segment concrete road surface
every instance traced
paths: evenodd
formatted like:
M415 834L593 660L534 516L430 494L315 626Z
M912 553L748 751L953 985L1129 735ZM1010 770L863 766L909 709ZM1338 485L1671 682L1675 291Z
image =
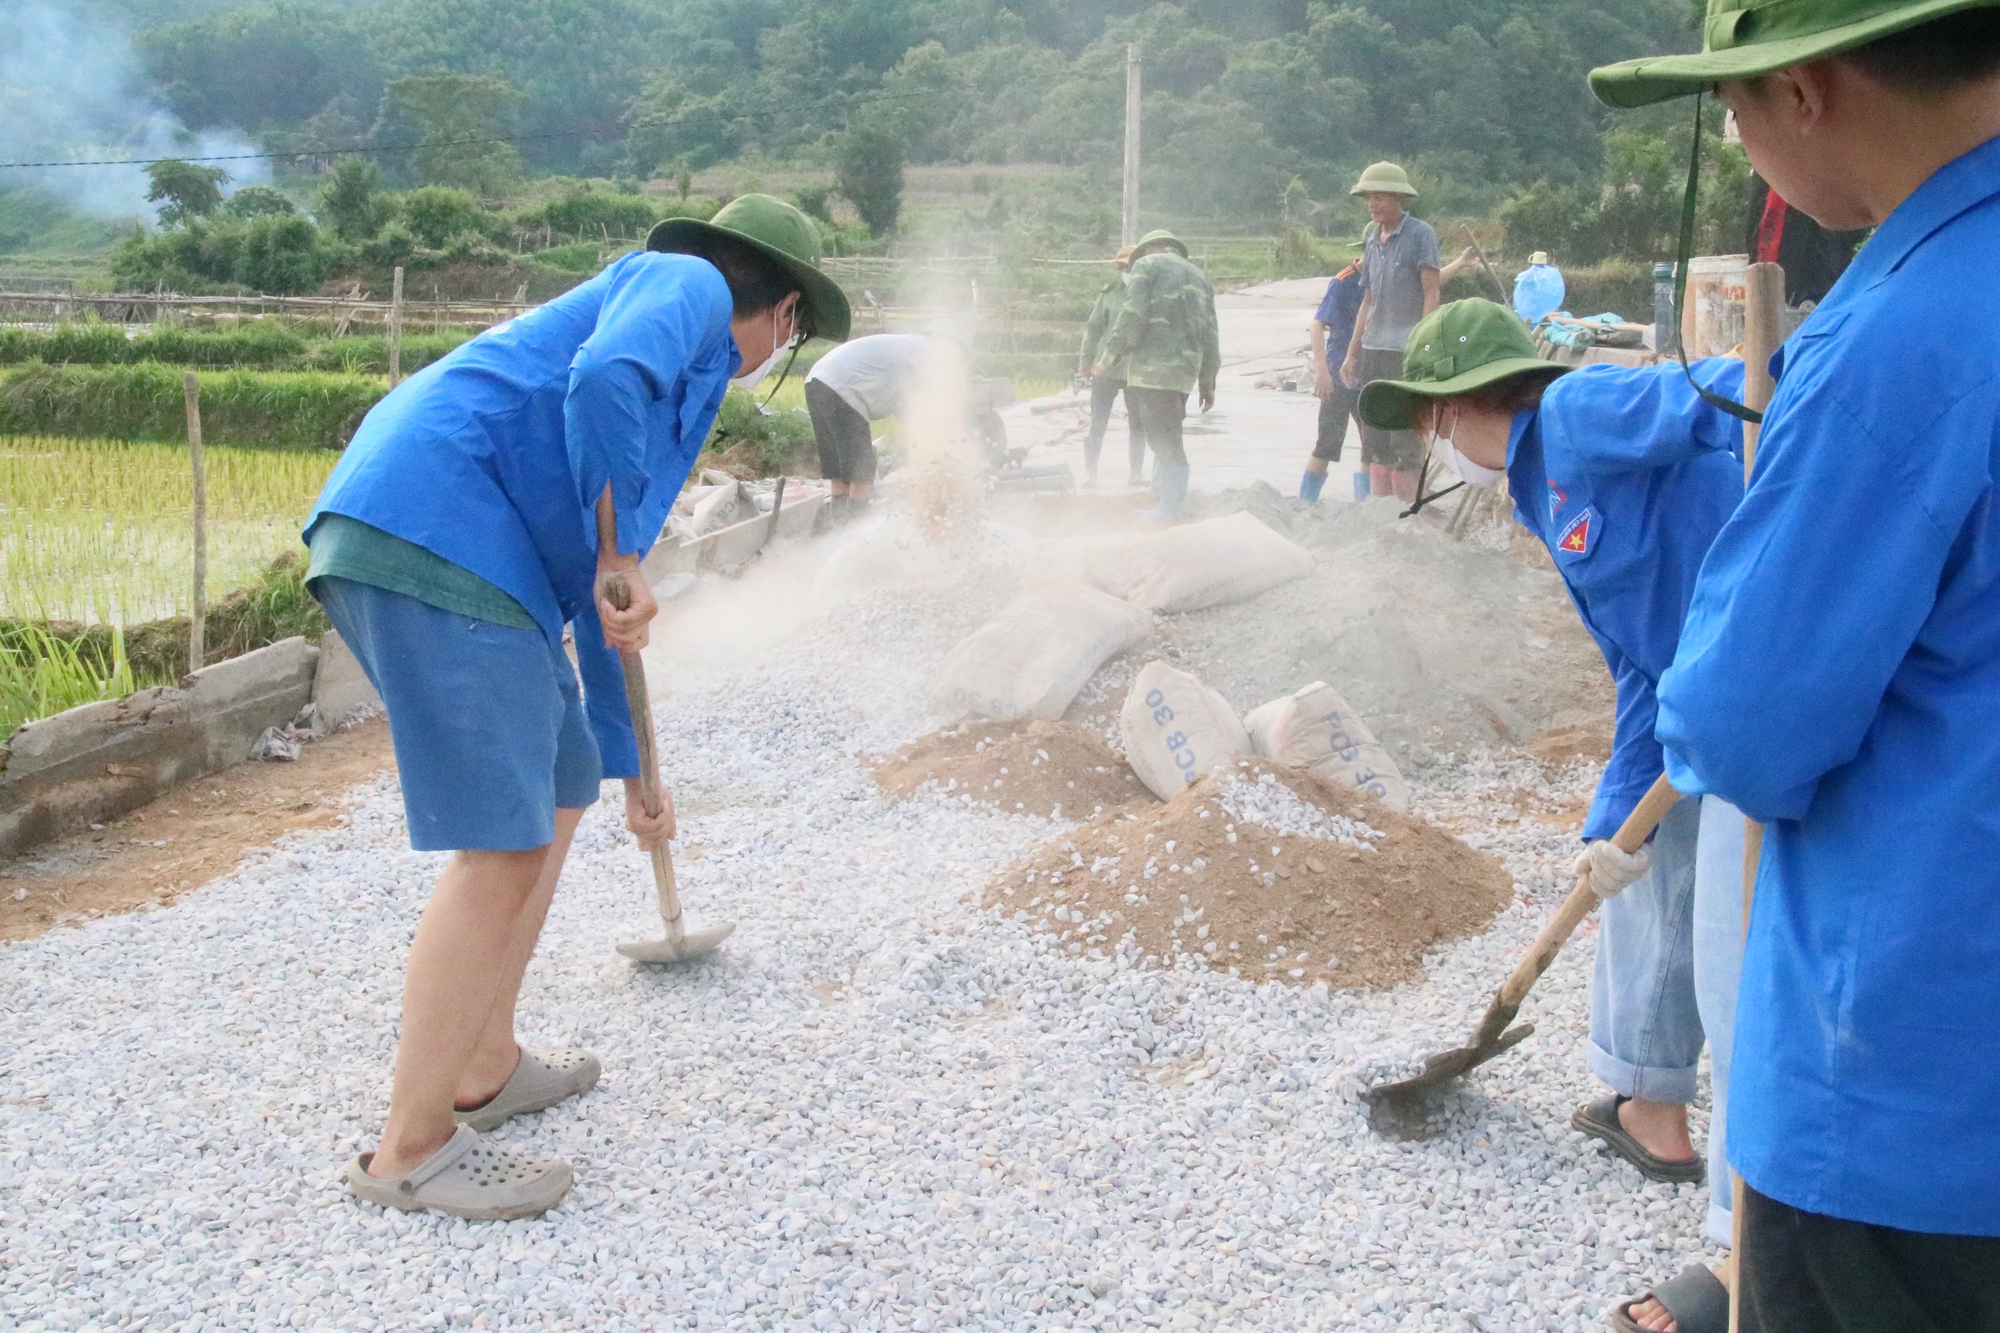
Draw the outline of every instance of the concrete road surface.
M1294 496L1316 436L1318 403L1305 376L1310 322L1329 280L1311 277L1268 283L1216 298L1222 361L1214 410L1203 416L1191 401L1185 439L1192 471L1191 490L1213 492L1264 480L1285 494ZM1029 464L1068 463L1080 483L1084 475L1083 442L1088 423L1087 397L1065 393L1057 399L1018 405L1004 413L1011 444L1035 444ZM1102 490L1125 491L1127 434L1121 397L1108 430L1099 471ZM1351 423L1341 462L1331 465L1323 499L1349 500L1360 455L1360 441ZM1257 380L1288 371L1303 382L1297 391L1257 387Z

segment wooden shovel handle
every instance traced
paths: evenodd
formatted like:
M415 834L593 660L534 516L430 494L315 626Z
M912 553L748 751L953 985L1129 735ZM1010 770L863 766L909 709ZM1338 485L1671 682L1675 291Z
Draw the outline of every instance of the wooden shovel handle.
M1586 876L1581 878L1559 911L1545 925L1528 954L1522 959L1500 992L1500 1004L1517 1007L1553 961L1569 937L1599 901ZM1662 774L1636 806L1611 841L1622 851L1635 854L1681 796Z

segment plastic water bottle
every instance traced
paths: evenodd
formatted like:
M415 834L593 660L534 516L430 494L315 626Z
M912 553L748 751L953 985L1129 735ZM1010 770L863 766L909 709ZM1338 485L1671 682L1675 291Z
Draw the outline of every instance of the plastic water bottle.
M1662 261L1653 264L1653 300L1655 327L1655 350L1663 355L1672 351L1679 336L1673 298L1676 263Z

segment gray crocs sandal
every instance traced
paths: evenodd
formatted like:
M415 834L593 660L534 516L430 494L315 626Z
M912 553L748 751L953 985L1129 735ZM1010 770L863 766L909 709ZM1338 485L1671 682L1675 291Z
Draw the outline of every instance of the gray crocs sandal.
M363 1153L347 1165L347 1185L358 1198L384 1207L412 1211L433 1211L471 1220L504 1220L536 1216L556 1206L570 1189L574 1176L567 1162L535 1160L485 1141L474 1130L461 1125L447 1144L405 1177L382 1179L367 1174L374 1153Z
M1618 1115L1618 1107L1629 1098L1613 1095L1582 1106L1571 1117L1572 1126L1588 1136L1597 1138L1631 1163L1648 1179L1664 1183L1702 1183L1706 1178L1705 1162L1701 1154L1681 1162L1656 1157L1625 1130Z
M1649 1295L1660 1303L1674 1319L1679 1333L1727 1333L1729 1318L1729 1293L1727 1288L1708 1268L1690 1264L1675 1278L1656 1287ZM1646 1297L1615 1306L1611 1322L1617 1333L1646 1333L1631 1316L1630 1310Z
M469 1110L454 1110L456 1122L480 1131L491 1131L515 1116L540 1111L570 1097L587 1092L600 1080L602 1065L588 1050L566 1049L540 1055L522 1048L516 1069L501 1090L485 1104Z

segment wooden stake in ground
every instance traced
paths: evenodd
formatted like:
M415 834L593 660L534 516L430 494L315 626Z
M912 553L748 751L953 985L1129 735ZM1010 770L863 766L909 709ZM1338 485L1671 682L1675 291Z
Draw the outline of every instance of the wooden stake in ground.
M184 378L187 431L192 473L193 578L189 649L190 672L200 670L204 664L207 548L205 527L206 511L205 463L203 449L198 380L194 372L188 371Z
M1133 43L1127 46L1124 154L1122 190L1121 244L1133 245L1139 237L1139 205L1141 137L1141 64L1139 44Z
M397 387L400 381L400 356L403 320L404 296L404 269L398 265L394 270L388 333L388 383L391 390Z
M1760 412L1768 406L1776 386L1769 372L1769 361L1783 341L1784 273L1780 264L1759 262L1748 267L1745 303L1745 405ZM1736 1268L1730 1287L1730 1333L1740 1328L1741 1248L1745 1184L1732 1169L1732 1262ZM1747 937L1764 832L1762 823L1745 818L1742 900L1743 934ZM1757 423L1744 423L1744 468L1746 489L1752 474L1761 429Z

